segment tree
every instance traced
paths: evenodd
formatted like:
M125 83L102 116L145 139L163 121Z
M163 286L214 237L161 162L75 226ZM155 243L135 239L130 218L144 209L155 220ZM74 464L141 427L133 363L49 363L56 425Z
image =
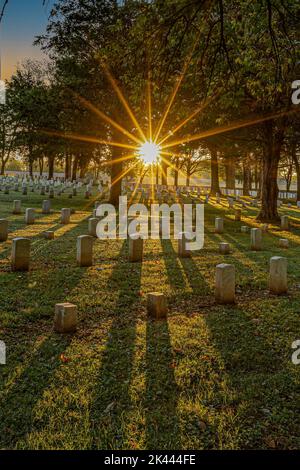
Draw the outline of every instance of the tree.
M264 221L278 221L277 204L278 189L277 184L278 166L285 134L290 124L289 113L292 109L291 96L291 84L297 72L296 64L299 60L298 33L299 6L291 0L255 2L242 0L237 2L226 2L226 14L224 9L225 2L212 2L205 4L210 13L206 19L206 27L202 23L204 16L200 6L196 16L197 26L193 29L189 26L188 33L182 28L184 38L180 37L182 52L185 39L192 30L195 38L199 33L199 42L203 41L205 48L195 47L192 64L200 64L200 73L195 71L194 77L187 81L186 90L190 89L190 94L196 90L202 71L216 83L223 77L226 85L218 109L214 108L205 115L205 123L200 115L193 123L195 130L203 128L198 138L210 127L216 127L215 133L221 135L232 122L237 122L237 128L242 124L239 120L244 120L251 133L255 133L260 142L262 163L262 181L261 194L262 204L258 219ZM169 43L178 43L169 32L178 29L181 20L173 16L173 24L168 24ZM217 159L214 151L212 166L212 185L217 187ZM166 51L169 57L173 57L172 52L176 52L176 46L173 46L171 52L167 46ZM179 7L187 6L189 2L182 2ZM192 17L188 15L186 22ZM190 37L190 43L194 42ZM214 192L219 188L213 188Z
M201 148L197 146L190 146L190 148L185 148L183 156L181 160L181 168L185 174L186 178L186 186L190 186L190 182L191 176L199 171L202 165L203 161L205 157L205 149Z
M8 92L7 100L6 104L0 106L0 166L0 174L4 175L6 166L15 149L17 133L18 131L18 121L13 114L9 101L9 94Z
M113 94L112 84L107 78L106 69L102 66L105 62L109 64L110 73L118 77L118 86L126 82L128 75L128 65L126 57L130 42L131 31L137 12L140 8L139 2L126 2L123 6L112 0L88 0L84 2L77 0L70 2L66 0L60 0L55 5L52 11L46 35L37 39L37 43L41 44L55 62L58 73L60 84L72 90L77 97L76 107L80 107L82 115L88 114L93 117L93 125L87 127L82 119L75 122L68 122L68 127L82 136L82 142L89 136L110 141L116 140L125 145L129 145L128 136L118 130L104 119L100 119L95 110L103 110L108 118L120 123L131 132L135 131L127 113L121 108L119 98ZM110 203L117 204L121 190L124 150L117 147L111 147L109 154L113 163L110 168L112 182L110 198ZM88 158L92 159L92 154L87 155L80 152L80 156L75 156L73 164L73 179L76 175L78 165Z
M4 0L4 2L2 8L0 10L0 25L3 18L5 10L8 4L8 0Z
M49 178L53 178L55 156L61 151L61 142L56 140L53 136L41 134L40 130L52 129L53 132L59 128L59 117L61 104L59 98L59 92L51 82L48 67L37 61L27 61L17 70L16 74L12 76L9 86L9 104L18 128L15 137L15 145L25 156L28 163L30 176L33 176L33 169L34 163L44 157L48 158L49 174Z

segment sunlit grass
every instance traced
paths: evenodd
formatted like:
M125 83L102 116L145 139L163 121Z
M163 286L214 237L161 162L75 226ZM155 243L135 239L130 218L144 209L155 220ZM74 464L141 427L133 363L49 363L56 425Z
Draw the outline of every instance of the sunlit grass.
M12 449L155 449L299 448L299 418L294 410L300 382L298 368L291 363L291 342L299 338L300 266L298 262L300 246L300 227L284 233L274 226L263 237L263 252L250 252L250 234L240 233L240 225L259 226L254 218L258 208L243 209L242 222L235 222L223 198L222 205L206 204L206 232L204 249L193 254L191 259L180 260L176 255L177 241L146 241L143 264L129 264L127 258L128 245L122 241L94 241L94 266L84 270L76 266L76 237L87 232L87 219L93 207L93 200L86 202L81 195L69 201L66 196L53 200L54 215L40 217L36 226L25 227L23 216L11 216L12 200L20 197L13 193L8 196L1 195L1 217L10 216L12 235L23 233L32 238L33 250L32 270L28 273L11 273L9 269L10 242L0 246L0 338L6 341L8 349L8 365L0 368L0 447ZM237 273L237 305L230 307L217 306L213 300L215 265L223 261L235 264ZM289 262L289 296L271 297L266 289L269 258L274 255L285 255ZM54 304L67 300L78 305L80 323L77 334L62 336L52 331ZM168 323L146 321L146 294L154 289L167 293L170 310ZM60 208L70 206L77 210L68 226L59 225ZM41 201L46 197L34 194L24 198L23 207L41 207ZM214 219L217 215L225 217L225 235L214 234ZM57 238L53 241L45 241L39 235L44 228L55 227ZM224 257L218 253L219 241L227 241L232 246L232 254ZM278 248L278 237L291 238L291 248L284 251ZM279 211L295 217L295 209L286 206Z

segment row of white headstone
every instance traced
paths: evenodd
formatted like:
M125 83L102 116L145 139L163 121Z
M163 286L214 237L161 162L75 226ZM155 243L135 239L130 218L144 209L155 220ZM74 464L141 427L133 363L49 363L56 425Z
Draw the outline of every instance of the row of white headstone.
M24 177L0 177L0 190L7 194L11 191L19 192L21 189L22 195L27 195L28 191L34 192L39 191L41 195L48 193L50 198L53 198L55 194L61 195L65 192L70 192L71 189L70 197L76 196L78 191L84 187L84 183L81 181L64 181L60 179L48 180L45 178L37 178L31 179ZM86 184L85 195L88 198L92 193L93 186L98 186L98 190L101 194L103 190L103 182L100 180L97 181L91 180Z
M224 219L220 217L216 217L215 220L215 232L219 234L225 233L224 232ZM290 228L290 224L289 217L290 216L284 215L282 216L281 217L281 229L287 232ZM267 232L269 227L268 228L268 224L263 224L261 228L253 229L250 230L258 230L258 231L252 233L257 233L256 237L259 237L260 232ZM237 210L235 216L235 220L240 222L241 218L241 211ZM245 233L249 230L249 226L241 226L241 231Z
M77 184L78 185L73 185L68 187L64 185L57 187L51 185L43 186L32 186L28 188L28 186L23 184L21 190L17 184L12 188L6 185L5 187L0 188L0 190L3 190L4 194L9 194L11 189L15 192L21 191L22 195L27 195L29 189L33 193L37 191L42 195L49 194L49 198L54 198L56 193L59 197L66 192L71 196L77 196L78 192L82 186ZM86 185L85 196L91 196L92 192L92 188L90 185ZM102 187L99 186L98 190L102 193Z
M225 264L221 264L217 266L216 277L216 297L222 303L229 303L234 301L235 293L235 269L233 265ZM287 292L287 262L286 258L280 257L272 257L270 263L270 292L277 294L281 294ZM25 271L29 270L30 258L30 239L20 237L12 240L12 257L11 259L13 271ZM94 237L90 235L82 235L77 238L77 264L81 267L88 267L93 265L93 251ZM143 258L144 243L144 239L135 239L129 238L129 262L142 262ZM191 257L191 252L186 248L187 240L183 233L182 237L178 242L178 256L184 258Z
M236 291L235 268L233 265L223 263L216 266L215 281L215 299L218 304L234 304L236 301ZM273 257L270 259L269 280L269 290L271 294L280 295L287 293L288 288L287 273L287 259L282 257ZM70 303L64 303L55 305L54 328L57 333L71 333L77 330L78 320L77 306ZM149 316L156 320L163 320L167 318L168 310L166 296L160 292L152 292L147 294L147 311ZM82 247L82 241L84 236L78 238L78 244Z
M76 331L78 326L78 310L76 305L67 302L65 303L60 303L55 305L54 324L54 330L58 333L72 333ZM163 320L167 318L168 309L167 305L167 301L165 295L159 292L152 292L147 294L147 309L148 315L152 318L156 320Z
M216 301L221 304L230 304L235 302L235 266L223 263L216 266L215 293ZM287 259L282 257L272 257L270 261L269 284L270 293L278 295L287 293ZM93 217L89 222L89 235L82 235L77 238L77 264L81 267L88 267L93 265L93 247L96 228L99 219ZM76 306L68 303L56 304L54 322L55 330L61 333L69 333L76 330L78 319ZM30 239L20 237L12 240L11 266L13 271L28 271L30 264ZM156 319L164 319L167 315L167 305L164 293L154 292L148 294L147 308L149 315ZM129 262L142 262L143 258L144 240L129 238ZM191 253L186 247L188 241L184 233L178 243L178 256L183 258L190 257ZM251 243L256 250L261 244L261 229L253 228L251 232ZM7 239L8 221L3 218L0 222L0 240ZM61 216L61 223L70 223L71 209L62 209ZM34 223L34 209L28 208L26 212L27 223ZM225 243L220 243L220 252L224 254L229 253L229 245ZM224 228L222 219L216 218L216 229ZM47 214L50 209L49 201L44 201L43 209ZM54 232L44 232L45 238L54 238ZM17 211L20 207L14 207ZM98 201L94 205L97 207Z

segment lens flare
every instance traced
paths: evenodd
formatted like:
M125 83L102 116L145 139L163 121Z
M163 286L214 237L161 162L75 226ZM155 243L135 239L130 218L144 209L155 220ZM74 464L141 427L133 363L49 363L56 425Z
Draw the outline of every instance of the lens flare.
M139 147L138 152L139 157L141 158L146 165L150 165L156 163L160 155L160 146L155 143L151 141L146 141Z

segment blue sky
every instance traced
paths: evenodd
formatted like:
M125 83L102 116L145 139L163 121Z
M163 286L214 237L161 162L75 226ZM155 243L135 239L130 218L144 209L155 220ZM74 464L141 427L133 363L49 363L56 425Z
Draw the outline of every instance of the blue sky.
M48 0L46 6L42 6L42 0L9 0L3 21L0 27L0 43L2 62L2 78L8 78L16 69L17 64L28 57L37 58L41 58L41 51L32 45L35 35L44 32L47 24L48 15L54 0ZM3 0L0 0L0 7L3 4Z

